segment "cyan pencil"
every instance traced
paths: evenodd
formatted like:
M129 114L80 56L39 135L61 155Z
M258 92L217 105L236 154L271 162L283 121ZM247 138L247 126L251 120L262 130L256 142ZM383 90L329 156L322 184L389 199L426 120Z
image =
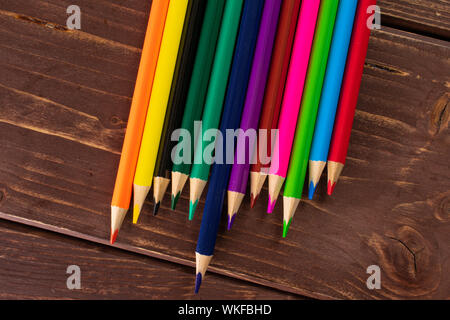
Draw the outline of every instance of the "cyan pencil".
M309 160L309 199L312 199L322 173L326 165L338 102L346 63L348 50L351 37L357 4L358 0L341 0L339 4L329 57L316 123L312 145Z

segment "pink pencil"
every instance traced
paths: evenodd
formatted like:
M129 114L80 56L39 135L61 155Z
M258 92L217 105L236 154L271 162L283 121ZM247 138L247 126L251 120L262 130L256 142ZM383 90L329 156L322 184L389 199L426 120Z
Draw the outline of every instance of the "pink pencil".
M268 213L272 212L282 186L286 177L300 108L303 91L314 35L320 3L318 0L303 0L301 5L293 51L290 64L279 122L279 132L276 141L269 176L269 196Z

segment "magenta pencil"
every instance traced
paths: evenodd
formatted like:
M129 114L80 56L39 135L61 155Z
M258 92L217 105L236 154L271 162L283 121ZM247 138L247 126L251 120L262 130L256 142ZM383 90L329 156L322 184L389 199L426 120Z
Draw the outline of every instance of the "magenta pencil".
M228 189L228 229L230 229L239 208L246 192L251 162L254 158L254 152L256 149L256 139L246 139L245 132L249 133L253 130L256 132L259 122L272 53L282 0L266 0L264 7L263 14L258 37L247 94L240 126L242 130L238 138L234 164L232 168Z
M303 0L301 5L296 34L285 90L279 122L278 132L278 136L276 140L269 175L269 193L268 214L273 211L279 193L286 177L297 123L309 61L317 20L320 2L316 0Z

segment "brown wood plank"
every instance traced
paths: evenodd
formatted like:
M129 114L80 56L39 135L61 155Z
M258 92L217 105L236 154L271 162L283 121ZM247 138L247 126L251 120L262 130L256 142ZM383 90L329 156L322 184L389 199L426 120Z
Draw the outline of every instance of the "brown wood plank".
M260 200L256 209L250 212L247 198L231 232L222 225L211 271L295 293L320 298L448 298L450 281L445 275L449 269L449 154L448 126L449 112L449 44L444 42L386 28L375 33L371 41L347 167L333 198L325 197L324 182L319 187L317 200L304 202L297 214L287 239L281 240L281 206L270 217L264 213L265 195ZM109 235L109 205L140 52L138 35L130 33L129 39L106 40L99 35L61 30L20 18L5 9L5 2L0 1L0 217L106 244ZM147 205L138 226L133 226L129 215L119 235L118 246L124 249L192 266L201 213L192 223L187 221L187 189L176 212L169 212L167 197L159 216L151 217L151 203ZM366 286L366 268L374 263L382 268L382 291L369 291ZM201 290L213 290L216 284L205 280Z
M151 5L151 1L128 0L118 1L99 0L95 1L80 0L76 2L82 11L82 31L88 34L115 42L140 48L143 40L149 10ZM447 0L379 0L377 4L381 7L383 18L382 24L389 27L393 27L438 37L448 40L450 36L450 6ZM65 28L67 19L66 8L73 3L69 0L0 0L0 9L16 15L25 20L44 23L49 22L56 27Z
M211 274L207 279L213 285L196 296L193 292L192 268L182 266L104 246L99 245L50 232L6 221L0 219L0 264L2 272L0 272L0 299L194 299L262 299L266 300L293 299L300 299L301 297L217 275ZM68 275L66 272L69 265L78 265L81 271L81 290L69 290L66 285Z
M450 3L446 0L379 0L377 4L381 7L382 13L382 25L410 31L417 33L438 37L448 41L450 38Z

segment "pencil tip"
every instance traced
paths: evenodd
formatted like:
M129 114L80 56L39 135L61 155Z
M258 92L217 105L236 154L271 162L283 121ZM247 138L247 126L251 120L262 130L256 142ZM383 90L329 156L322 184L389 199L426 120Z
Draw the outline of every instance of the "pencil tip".
M309 187L309 192L308 196L310 200L312 200L314 196L317 185L315 186L313 182L314 181L311 181Z
M199 271L199 274L198 272L196 276L195 287L195 294L198 294L202 281L202 275Z
M137 204L135 204L133 208L133 224L137 224L140 214L141 210L140 206Z
M229 232L230 231L234 222L236 215L235 213L232 217L229 217L228 215L228 224L227 228Z
M111 230L110 244L114 244L117 238L118 234L118 231L120 230Z
M291 224L292 220L292 217L287 224L286 221L283 221L283 238L286 238L287 234Z
M258 195L254 196L255 195L251 194L251 200L250 198L251 202L250 200L251 209L253 209L255 205L258 198Z
M336 182L332 183L329 179L327 187L327 192L329 196L330 194L330 197L333 193L336 186Z
M155 204L153 208L153 216L157 216L160 206L160 202L155 202Z
M271 214L273 211L276 203L276 199L275 201L272 201L270 194L269 197L268 204L267 213Z
M174 195L172 195L171 208L173 210L175 210L180 194L181 193L177 193L174 197Z
M192 221L195 214L196 209L198 204L198 200L194 202L191 202L190 200L189 213L189 221Z

